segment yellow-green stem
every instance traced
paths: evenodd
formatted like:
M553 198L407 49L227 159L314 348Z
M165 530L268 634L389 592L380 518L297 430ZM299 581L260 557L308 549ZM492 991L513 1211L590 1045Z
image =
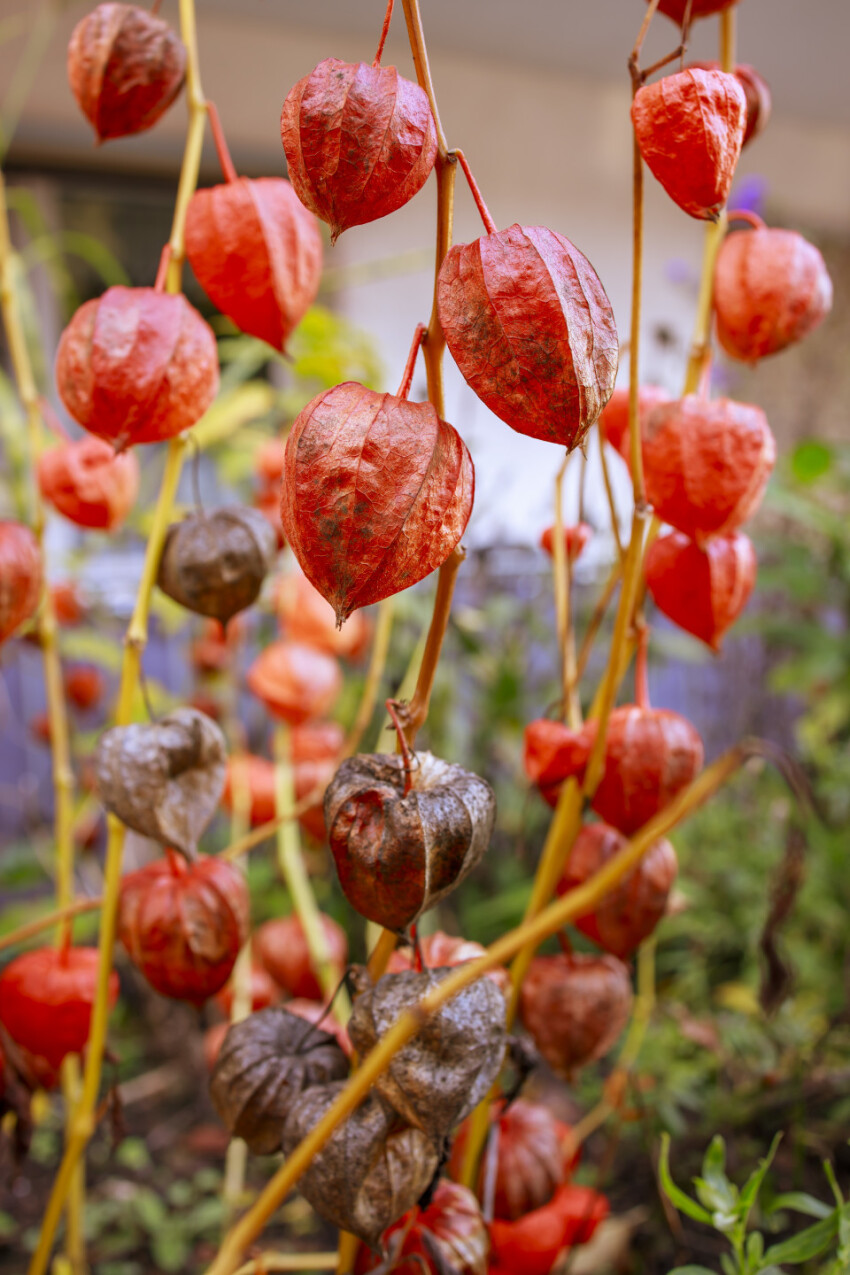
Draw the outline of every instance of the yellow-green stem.
M93 1133L109 1014L109 985L115 936L125 827L111 814L109 820L100 927L98 976L85 1063L81 1098L74 1112L65 1151L51 1191L38 1242L29 1269L29 1275L45 1275L60 1215L78 1164ZM133 615L126 635L116 720L117 725L127 725L132 719L142 653L146 644L150 597L174 501L186 442L182 437L169 442L163 478L146 549L145 559ZM187 50L187 87L189 122L170 240L171 256L165 287L170 291L179 291L185 240L185 220L189 201L197 184L206 115L198 65L194 0L180 0L181 35Z
M312 966L325 998L329 998L336 989L342 972L333 962L318 908L301 852L299 826L296 820L288 820L278 830L278 862L285 883L292 899L294 910L302 926ZM275 730L275 797L278 816L282 816L293 808L295 803L293 766L291 760L290 727L282 723ZM341 987L335 1001L334 1014L340 1022L346 1022L350 1012L350 1003L345 989Z
M245 1249L254 1241L317 1154L339 1126L361 1102L378 1077L386 1070L395 1054L421 1029L423 1018L433 1014L465 988L496 966L506 963L525 945L537 946L577 916L592 910L637 864L650 847L710 797L753 752L744 743L720 757L621 848L615 856L591 878L491 945L484 956L458 967L424 997L413 1010L403 1012L361 1064L335 1102L275 1174L252 1207L231 1230L206 1275L234 1275Z
M268 1272L288 1271L293 1272L331 1270L337 1265L337 1254L329 1252L286 1253L264 1252L238 1269L234 1275L264 1275Z

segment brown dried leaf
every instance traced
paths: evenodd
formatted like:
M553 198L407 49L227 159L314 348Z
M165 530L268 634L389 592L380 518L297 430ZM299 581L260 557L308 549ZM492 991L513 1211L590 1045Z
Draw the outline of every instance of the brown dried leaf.
M396 755L364 754L345 760L325 793L325 822L342 889L351 903L362 915L390 929L403 929L460 883L480 861L489 843L495 818L495 797L488 783L459 766L444 761L425 751L417 754L410 793L404 795L406 775L402 759Z
M229 506L212 512L196 511L180 523L169 527L158 569L157 583L164 593L189 610L227 623L234 615L250 606L259 595L265 577L272 565L277 551L276 537L266 518L256 509L240 506Z
M501 1069L506 1046L504 997L490 979L482 978L473 983L427 1019L415 1036L396 1053L388 1069L375 1082L377 1089L404 1119L436 1140L445 1136L486 1094ZM369 1052L404 1010L415 1007L428 991L451 972L450 967L419 973L411 971L383 976L375 986L358 996L349 1023L349 1035L356 1050L362 1054Z
M299 1189L320 1216L359 1237L375 1249L384 1230L415 1205L431 1181L439 1163L439 1153L430 1139L417 1129L399 1125L395 1111L374 1091L335 1132L299 1180ZM284 1128L283 1149L288 1156L317 1123L343 1090L343 1082L309 1088L291 1111Z
M211 1098L220 1116L232 1135L243 1138L255 1154L269 1154L280 1149L284 1124L295 1102L304 1089L344 1079L348 1074L348 1061L332 1035L318 1027L311 1029L304 1019L280 1007L271 1007L250 1015L229 1029L220 1048L210 1081Z
M102 804L131 829L189 855L193 854L200 836L214 814L220 800L226 773L226 747L223 733L211 719L197 710L181 707L155 723L110 728L100 736L94 758L95 782Z

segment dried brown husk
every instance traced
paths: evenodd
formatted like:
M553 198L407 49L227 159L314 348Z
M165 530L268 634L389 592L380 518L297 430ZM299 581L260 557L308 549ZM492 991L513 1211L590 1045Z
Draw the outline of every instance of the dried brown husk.
M236 614L253 604L259 594L266 575L273 563L277 549L276 537L266 518L256 509L240 506L229 506L210 513L196 511L180 523L169 528L159 565L157 583L164 593L192 612L217 619L225 624Z
M233 1136L241 1137L255 1154L270 1154L280 1149L284 1124L295 1102L306 1088L342 1080L348 1075L348 1060L332 1035L317 1027L310 1028L303 1018L280 1007L271 1007L256 1013L231 1026L220 1048L210 1081L211 1098L222 1120Z
M360 754L343 762L325 793L325 822L342 889L353 906L367 918L390 929L402 929L455 888L480 861L489 843L495 819L495 796L489 784L472 773L423 751L415 754L411 791L404 795L406 776L403 759L396 755Z
M426 1020L414 1037L396 1053L388 1069L375 1081L376 1088L404 1120L439 1141L483 1099L500 1072L506 1047L505 1000L500 990L485 976L464 989ZM353 1046L361 1055L369 1052L405 1010L414 1008L425 994L452 972L450 967L419 973L412 971L386 975L357 998L348 1027Z
M373 1091L331 1136L299 1180L299 1189L318 1214L343 1230L354 1234L376 1249L383 1231L416 1204L434 1177L439 1161L439 1152L430 1138L419 1130L402 1124L392 1107ZM291 1112L284 1127L283 1150L288 1156L317 1123L343 1090L344 1082L308 1088Z
M226 744L221 730L209 717L197 710L183 706L154 723L114 727L102 733L97 745L94 762L96 788L103 805L130 829L188 855L194 854L200 836L214 814L220 800L226 774Z

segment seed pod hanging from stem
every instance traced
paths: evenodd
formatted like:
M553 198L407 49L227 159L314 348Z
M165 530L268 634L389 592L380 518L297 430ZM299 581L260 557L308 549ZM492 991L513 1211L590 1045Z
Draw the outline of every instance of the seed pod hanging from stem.
M260 512L249 507L231 506L210 512L196 511L182 522L171 526L168 530L157 574L157 583L164 593L189 610L218 620L224 624L255 602L276 555L277 545L273 530Z

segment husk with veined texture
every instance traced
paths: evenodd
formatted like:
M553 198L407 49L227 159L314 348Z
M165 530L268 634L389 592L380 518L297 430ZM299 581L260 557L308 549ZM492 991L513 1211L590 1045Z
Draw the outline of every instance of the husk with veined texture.
M439 930L419 938L419 947L423 968L453 967L477 959L485 954L485 948L477 942L453 936ZM415 953L412 948L397 947L390 957L387 967L387 973L398 973L414 968ZM510 988L510 977L508 971L501 965L487 972L484 977L490 978L506 996Z
M592 912L577 916L572 924L605 950L621 959L626 959L654 930L665 911L669 895L677 874L677 860L672 844L663 839L652 845L635 869L610 890ZM590 823L582 828L571 849L568 861L557 888L559 895L578 887L591 877L625 846L626 838L614 828L604 823Z
M318 1027L310 1028L302 1018L281 1007L273 1006L254 1013L229 1028L218 1053L210 1082L211 1097L218 1113L232 1135L243 1138L254 1154L270 1154L280 1149L286 1120L294 1105L301 1103L304 1090L342 1080L349 1074L348 1060L332 1035Z
M105 531L114 531L121 525L134 505L139 490L139 470L137 458L131 453L116 456L114 450L103 440L91 437L63 443L42 453L37 463L37 477L42 497L65 517L78 526Z
M569 1076L578 1068L600 1058L613 1047L629 1019L633 999L631 981L627 967L612 955L561 954L537 957L532 961L522 986L520 997L520 1017L542 1055L556 1072Z
M614 448L630 468L629 389L626 385L615 390L599 419L599 435ZM647 421L652 411L659 405L670 401L670 395L660 387L652 385L641 385L638 392L638 417L640 434L644 433Z
M19 626L35 614L41 594L43 571L41 551L34 533L24 524L11 520L0 520L0 644L8 639Z
M282 989L295 998L319 1001L323 996L323 990L314 970L310 950L301 920L294 912L286 917L269 920L259 927L254 936L254 949L258 959ZM337 978L342 977L348 958L348 942L345 930L328 915L319 912L319 919L327 951L329 963Z
M164 593L192 612L216 619L225 624L239 612L252 605L259 595L265 578L275 559L277 546L273 530L259 511L245 506L229 506L209 512L197 510L182 521L169 527L158 567L157 584Z
M778 353L802 339L819 325L831 309L833 296L832 283L822 256L817 248L796 231L762 227L757 229L733 231L726 237L718 255L714 279L714 300L718 339L726 353L739 360L753 361Z
M436 128L426 93L416 84L399 75L395 67L347 63L331 57L323 60L291 89L282 107L281 136L287 161L289 178L301 202L330 226L333 242L344 229L373 221L400 208L412 198L426 182L437 156Z
M457 430L438 417L431 403L414 403L349 381L317 396L298 416L288 437L280 513L285 535L305 575L333 607L341 624L352 611L410 587L442 564L458 544L471 514L474 495L474 473L471 458Z
M704 642L714 651L719 651L724 634L744 610L754 587L757 569L757 558L752 544L747 536L739 532L713 537L702 548L679 531L656 538L648 549L645 562L645 576L648 589L660 611L681 628Z
M439 1163L439 1153L430 1138L417 1129L404 1125L390 1105L374 1090L334 1132L298 1180L298 1188L320 1216L376 1248L386 1228L415 1205L431 1181ZM289 1156L343 1091L344 1082L308 1087L291 1111L284 1127L283 1149Z
M358 660L368 648L371 631L371 626L365 614L359 612L351 615L341 630L337 625L333 608L301 572L294 570L279 580L275 596L275 606L281 630L291 640L308 644L343 659Z
M337 660L324 652L302 643L280 640L265 647L250 666L246 679L248 687L264 704L270 713L296 727L305 724L310 718L321 716L330 711L342 687L342 675Z
M610 1212L609 1202L605 1196L589 1187L566 1183L558 1188L550 1202L514 1221L495 1218L490 1225L491 1251L491 1271L509 1275L549 1275L557 1264L559 1255L575 1246L588 1243Z
M465 988L426 1020L412 1039L395 1054L387 1070L375 1082L376 1089L404 1120L438 1142L479 1103L500 1072L506 1047L505 997L490 979L482 978ZM424 995L452 972L450 966L417 973L413 971L384 975L375 986L364 991L356 998L348 1028L353 1047L362 1055L368 1053L405 1010L414 1008Z
M772 98L769 85L761 74L750 64L737 64L731 69L744 91L747 105L746 122L742 146L745 147L765 129L769 121L772 108ZM721 64L716 61L697 61L689 64L685 69L722 70Z
M395 1256L394 1269L418 1268L426 1275L487 1275L490 1245L488 1229L479 1204L473 1192L461 1184L441 1179L427 1207L402 1217L383 1235L382 1248ZM378 1257L361 1247L355 1267L355 1275L364 1275L375 1268Z
M229 978L239 952L249 935L250 903L244 876L239 868L217 857L201 856L188 865L174 853L122 878L117 924L118 935L130 957L154 989L163 995L199 1005L222 988Z
M322 267L322 241L316 220L297 198L290 183L281 178L241 179L196 191L190 200L186 222L186 252L196 277L212 302L244 332L259 338L281 351L317 295Z
M613 392L620 349L611 306L591 263L568 239L544 227L515 225L450 250L441 266L438 284L439 315L449 349L468 384L492 412L518 432L572 449L580 444Z
M647 498L660 519L702 545L712 536L726 534L736 529L757 510L776 458L776 444L765 415L759 407L722 398L710 401L693 394L659 407L652 412L643 435L643 462Z
M68 49L67 66L71 89L80 107L93 126L99 141L135 134L152 127L173 102L182 87L186 65L186 50L179 38L163 19L135 5L103 2L83 18L74 29Z
M743 142L747 115L746 94L732 73L691 69L681 71L640 87L632 101L632 118L641 155L653 174L678 206L697 219L716 220L728 196Z
M102 804L128 827L165 845L190 855L219 804L226 771L226 744L220 728L208 717L193 708L180 707L154 723L112 727L99 737L94 759L95 785Z
M80 307L62 334L57 351L56 384L66 409L83 428L113 444L117 451L138 443L150 443L170 439L196 423L216 397L219 381L216 340L210 327L182 294L164 294L153 289L115 286Z
M342 889L351 904L365 917L390 929L401 930L449 893L478 865L488 846L495 819L495 797L489 784L464 768L442 760L427 752L418 752L411 775L412 787L405 796L406 774L402 758L394 755L358 755L343 762L325 793L325 822Z

